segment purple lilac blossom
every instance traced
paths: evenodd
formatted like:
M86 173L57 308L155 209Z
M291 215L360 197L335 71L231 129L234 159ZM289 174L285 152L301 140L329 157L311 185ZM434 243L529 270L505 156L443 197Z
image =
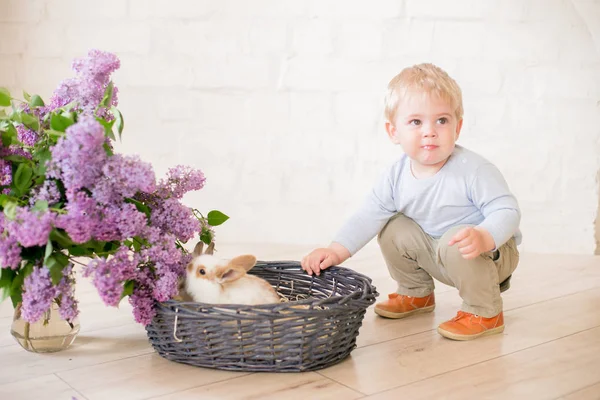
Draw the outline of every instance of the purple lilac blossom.
M21 247L13 236L8 236L4 234L0 236L0 268L10 268L14 270L20 269L19 268L22 260L21 255Z
M170 271L166 271L165 273L156 280L155 286L153 290L153 296L157 301L162 302L166 301L170 299L178 293L178 277L175 273Z
M56 296L60 301L59 313L60 313L62 319L71 322L79 315L78 307L78 303L74 296L74 284L75 282L72 276L72 265L69 265L62 270L63 277L56 288Z
M30 205L34 205L38 201L47 201L49 205L53 205L59 201L61 196L57 185L55 180L47 179L49 180L44 181L44 184L36 189L35 189L34 193L30 199Z
M56 217L54 213L50 212L46 212L32 211L24 207L17 207L15 220L8 223L7 227L11 235L24 247L41 246L46 244L53 226Z
M0 150L0 157L2 157L14 155L25 157L25 158L32 159L32 155L21 147L15 145L11 145L8 147L1 147Z
M97 208L97 204L95 200L90 197L84 192L80 191L73 194L68 193L69 200L66 205L67 214L59 215L56 220L55 225L60 228L65 230L74 243L83 243L90 240L99 223L100 219Z
M151 215L151 221L152 225L159 227L162 231L174 234L181 242L186 242L193 237L201 229L200 222L196 218L190 208L182 204L175 198L170 198L165 200L154 209Z
M92 115L103 99L104 93L110 81L110 74L120 67L120 62L117 57L113 54L96 50L91 50L85 59L76 59L73 63L73 69L76 73L76 77L63 81L54 92L49 104L44 111L49 112L74 101L78 104L84 115ZM117 105L117 101L116 90L113 90L113 96L110 102L111 105ZM100 110L99 114L104 115L106 110Z
M126 203L121 206L111 205L103 208L101 220L94 232L94 238L101 241L123 240L135 236L141 235L147 225L147 219L145 214L138 211L133 204Z
M38 133L28 128L23 125L19 125L16 127L17 133L17 137L19 141L26 145L31 147L35 145L39 139Z
M129 255L129 248L126 246L121 246L110 259L102 258L92 260L84 270L84 276L88 276L93 275L93 283L105 304L111 306L117 306L121 298L123 290L123 282L134 278L136 273L136 268L140 259L137 254Z
M9 186L12 182L12 167L10 162L6 160L2 159L0 159L0 186Z
M160 197L165 198L173 197L179 199L181 199L185 193L195 190L200 190L204 186L206 179L202 171L186 166L179 166L169 169L166 180L161 180L158 186L157 193Z
M58 142L52 149L52 161L48 164L47 177L62 179L67 191L74 191L83 187L91 188L95 182L102 173L102 169L106 162L107 156L103 146L105 142L104 129L93 117L82 117L78 123L68 128L64 137L60 138Z
M45 312L49 310L52 302L56 295L56 289L52 284L50 277L50 273L48 269L44 267L36 267L30 275L25 278L24 285L24 289L22 303L22 318L29 322L33 323L39 320Z
M155 280L155 278L148 268L137 270L136 282L133 293L129 296L129 301L133 308L134 319L140 324L147 325L151 322L156 313L154 306L155 301L153 297L153 287Z
M155 176L151 164L147 163L141 161L138 156L124 156L116 153L114 156L110 157L102 169L103 174L97 181L93 190L93 196L100 202L106 204L121 202L124 197L133 197L137 191L148 192L153 192L155 189Z

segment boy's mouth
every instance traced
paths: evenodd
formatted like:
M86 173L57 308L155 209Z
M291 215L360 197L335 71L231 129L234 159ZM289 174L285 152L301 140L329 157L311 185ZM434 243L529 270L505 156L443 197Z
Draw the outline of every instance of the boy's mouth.
M423 149L426 150L433 150L437 148L439 146L433 145L425 145L420 147Z

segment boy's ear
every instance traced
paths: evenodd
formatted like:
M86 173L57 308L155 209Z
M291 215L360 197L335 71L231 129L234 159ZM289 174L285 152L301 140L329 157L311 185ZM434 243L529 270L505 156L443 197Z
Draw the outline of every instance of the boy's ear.
M395 144L399 144L399 141L396 134L396 129L392 122L386 120L385 124L385 128L391 141Z
M455 139L456 140L458 139L462 128L463 122L464 121L462 118L458 121L457 125Z

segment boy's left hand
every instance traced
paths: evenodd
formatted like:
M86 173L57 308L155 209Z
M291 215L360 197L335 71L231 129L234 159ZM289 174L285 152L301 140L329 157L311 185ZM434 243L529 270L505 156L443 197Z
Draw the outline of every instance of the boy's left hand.
M473 259L485 252L493 250L495 247L494 239L488 231L479 227L466 227L457 232L451 239L448 245L452 246L457 243L458 248L464 259Z

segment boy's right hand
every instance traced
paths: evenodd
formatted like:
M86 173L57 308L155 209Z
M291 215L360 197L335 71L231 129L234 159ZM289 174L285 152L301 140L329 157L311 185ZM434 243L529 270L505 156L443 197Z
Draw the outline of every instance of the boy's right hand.
M314 274L319 275L321 271L331 266L340 264L351 256L349 252L345 247L333 242L329 248L319 248L314 250L302 259L301 264L302 269L306 271L310 275Z

